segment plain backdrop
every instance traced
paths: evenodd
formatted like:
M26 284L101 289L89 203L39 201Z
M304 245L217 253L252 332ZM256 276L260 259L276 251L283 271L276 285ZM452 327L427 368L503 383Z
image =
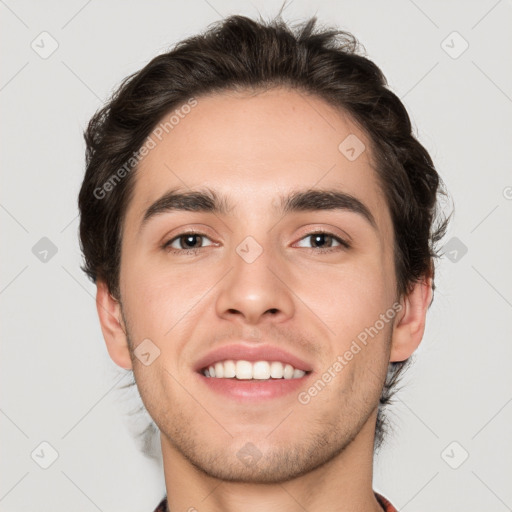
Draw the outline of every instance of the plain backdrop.
M149 423L143 414L129 415L139 404L134 390L120 388L132 377L109 361L94 304L95 288L80 270L77 197L84 170L83 128L124 77L142 67L148 60L228 14L274 17L282 2L257 0L121 1L78 0L66 1L0 1L1 103L1 165L0 218L2 233L0 278L1 332L0 411L0 511L151 512L165 493L161 461L143 454L140 433ZM284 11L284 19L294 23L316 14L321 22L353 32L388 78L391 89L405 102L420 140L429 151L454 200L455 215L446 239L445 257L438 263L436 296L428 315L425 337L390 415L395 429L376 459L374 486L403 511L512 511L512 435L512 379L510 370L512 351L512 1L313 1L295 0Z

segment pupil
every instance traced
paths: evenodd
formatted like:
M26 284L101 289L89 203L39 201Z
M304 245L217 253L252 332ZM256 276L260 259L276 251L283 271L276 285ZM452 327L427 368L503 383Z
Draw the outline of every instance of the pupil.
M196 242L198 237L199 239L199 235L187 235L183 238L185 238L185 244L189 245L191 245L187 248L191 248L190 246L192 246L192 249Z
M314 236L314 245L320 247L324 245L329 245L325 243L325 237L329 235L321 234L317 234L312 236Z

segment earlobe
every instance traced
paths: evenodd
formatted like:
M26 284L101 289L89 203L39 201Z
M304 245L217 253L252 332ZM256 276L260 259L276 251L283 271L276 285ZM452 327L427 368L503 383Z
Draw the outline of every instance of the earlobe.
M125 369L132 369L132 364L126 331L122 317L120 303L111 294L105 282L97 280L97 284L96 305L102 332L104 337L108 352L112 360L119 366Z
M426 320L426 315L432 299L432 278L428 277L414 284L410 292L401 299L402 309L396 319L393 332L390 358L390 362L394 362L403 361L409 358L419 345L422 339L424 333Z

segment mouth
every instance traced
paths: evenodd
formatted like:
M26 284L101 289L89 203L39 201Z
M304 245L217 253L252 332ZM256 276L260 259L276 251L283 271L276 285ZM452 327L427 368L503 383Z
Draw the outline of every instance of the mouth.
M208 389L216 394L221 395L224 403L226 398L239 404L254 403L280 398L285 399L292 396L294 400L301 388L305 388L308 384L311 372L294 368L288 365L284 365L280 362L257 361L253 363L243 360L227 360L215 364L196 373L201 382ZM228 376L233 374L233 369L236 374L232 377Z
M306 385L314 372L312 366L293 354L280 348L265 344L256 344L239 343L232 345L219 347L198 360L194 368L195 372L203 386L217 394L239 403L254 402L282 397L287 397Z

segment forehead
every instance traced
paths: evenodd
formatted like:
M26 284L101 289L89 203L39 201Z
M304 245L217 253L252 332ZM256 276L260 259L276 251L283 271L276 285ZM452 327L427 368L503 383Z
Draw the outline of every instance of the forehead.
M369 138L341 109L336 109L318 97L282 88L257 93L243 92L223 92L196 98L197 103L187 114L173 118L174 123L163 125L170 115L162 119L160 125L167 128L152 136L155 145L141 162L135 176L134 192L127 213L128 224L140 222L146 209L169 189L181 188L185 191L205 187L218 191L222 196L231 197L230 203L238 210L245 209L246 214L261 215L269 206L275 208L275 198L291 190L315 188L334 188L353 195L367 204L382 229L389 220L386 204L373 167Z

